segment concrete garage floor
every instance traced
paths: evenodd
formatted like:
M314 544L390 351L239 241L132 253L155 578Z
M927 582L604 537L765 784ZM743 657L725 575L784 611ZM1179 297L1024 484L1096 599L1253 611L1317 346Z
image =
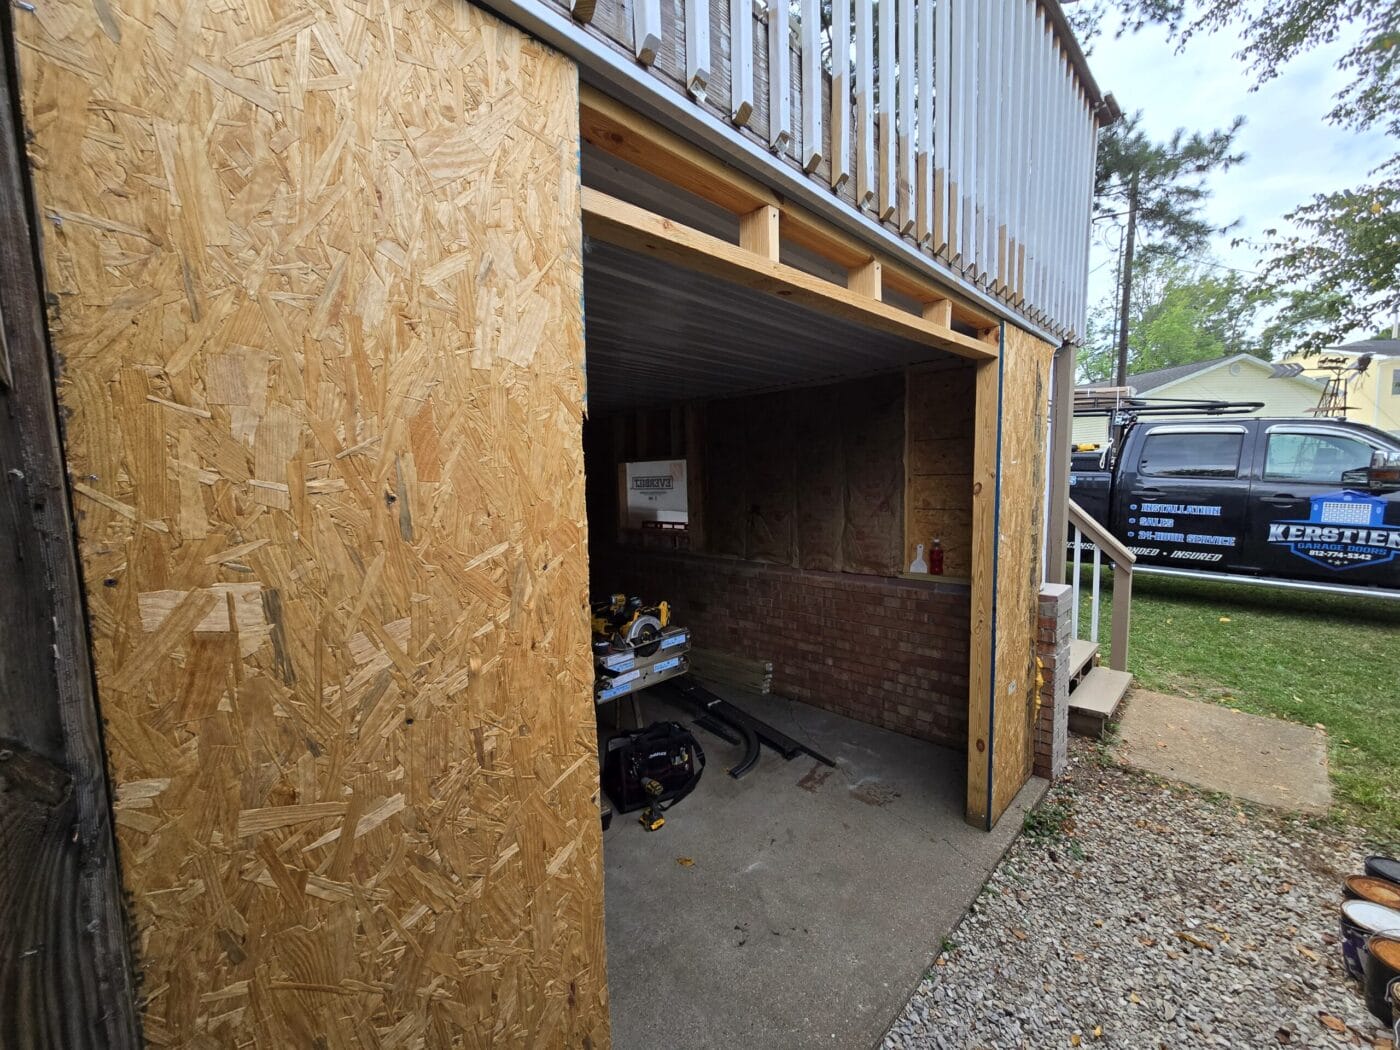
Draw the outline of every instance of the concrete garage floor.
M1047 783L1032 779L991 834L973 829L964 822L964 755L861 723L795 701L716 687L716 692L837 761L833 770L801 755L789 763L766 747L757 768L737 782L724 772L741 750L697 729L709 765L698 788L669 814L664 829L647 834L632 814L616 814L604 840L608 974L615 1050L655 1050L660 1047L717 1048L874 1047L900 1011L940 947L1021 827L1024 812L1043 795ZM644 693L644 719L689 718Z

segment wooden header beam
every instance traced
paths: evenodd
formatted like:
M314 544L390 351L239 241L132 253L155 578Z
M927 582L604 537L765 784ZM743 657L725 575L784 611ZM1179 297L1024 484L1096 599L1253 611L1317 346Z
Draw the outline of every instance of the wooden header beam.
M741 173L691 143L589 85L581 85L580 127L582 138L596 148L744 219L767 207L778 214L781 237L816 254L844 271L862 268L873 260L880 263L885 288L916 301L925 312L935 304L950 303L950 320L980 331L997 326L999 318L968 303L953 291L905 267L787 201L757 181Z
M781 202L775 193L689 142L670 132L594 88L580 84L580 132L583 140L604 152L625 161L736 215L747 214L764 205L779 206Z
M962 334L884 303L870 295L842 287L768 257L585 187L582 192L583 228L586 236L795 302L818 311L974 360L994 360L999 352L996 345Z

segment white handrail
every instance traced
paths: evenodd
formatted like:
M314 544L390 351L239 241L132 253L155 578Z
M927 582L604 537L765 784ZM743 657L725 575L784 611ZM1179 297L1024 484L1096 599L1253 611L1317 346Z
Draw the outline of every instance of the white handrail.
M1090 611L1090 641L1097 643L1100 623L1102 556L1106 555L1114 567L1111 586L1112 618L1109 664L1112 669L1126 671L1130 629L1132 575L1136 556L1071 499L1068 503L1068 518L1071 529L1072 543L1074 622L1075 636L1079 635L1080 617L1080 594L1083 542L1087 539L1093 547Z
M1070 521L1089 537L1091 542L1104 551L1118 568L1135 564L1136 556L1104 527L1072 499L1068 503L1068 516Z

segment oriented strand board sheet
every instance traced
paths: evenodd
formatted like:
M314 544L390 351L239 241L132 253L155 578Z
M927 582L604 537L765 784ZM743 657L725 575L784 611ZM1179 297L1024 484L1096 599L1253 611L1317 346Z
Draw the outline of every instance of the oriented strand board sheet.
M927 548L938 538L944 553L944 576L967 579L971 574L973 426L976 366L968 361L931 368L911 368L908 373L907 416L907 478L904 568L911 563L921 542Z
M840 386L826 386L803 392L799 411L792 413L793 443L799 451L796 462L795 562L804 568L827 571L841 571L843 564L844 515L838 511L843 505L846 480L841 428L832 422L841 418Z
M775 393L744 400L749 439L743 453L746 471L746 495L737 512L746 516L747 527L746 559L753 561L793 565L795 556L793 528L796 503L796 467L798 452L793 440L793 404L791 394Z
M137 934L145 1034L151 1046L367 1047L604 1047L607 1033L596 753L590 683L581 426L583 341L576 72L565 60L462 2L46 0L14 18L61 388L124 881Z
M1008 324L1004 329L1001 405L1001 438L997 560L995 718L993 732L992 819L999 818L1031 774L1034 755L1034 722L1038 712L1035 657L1041 565L1046 446L1049 427L1049 372L1055 348Z
M900 454L904 433L904 374L892 373L845 385L841 391L839 407L841 414L845 472L845 522L843 560L845 570L880 575L896 575L900 570L899 557L904 521L904 472Z
M803 568L881 575L897 575L904 492L902 457L904 392L903 374L896 372L820 386L705 403L705 551Z

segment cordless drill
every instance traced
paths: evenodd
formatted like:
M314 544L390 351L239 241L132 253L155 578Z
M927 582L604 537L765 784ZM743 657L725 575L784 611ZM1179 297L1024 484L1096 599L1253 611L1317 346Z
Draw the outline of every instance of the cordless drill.
M640 822L647 831L654 831L659 829L666 823L659 805L661 795L664 789L660 782L652 778L643 777L641 782L644 790L650 798L650 802L642 811L639 818Z

